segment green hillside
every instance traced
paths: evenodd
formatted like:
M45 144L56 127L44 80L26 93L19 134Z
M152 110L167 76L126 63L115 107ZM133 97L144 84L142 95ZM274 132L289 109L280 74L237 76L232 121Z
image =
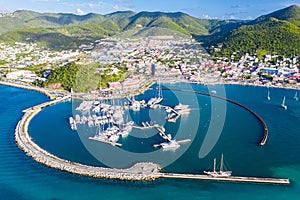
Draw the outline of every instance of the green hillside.
M13 16L7 16L0 18L0 41L13 44L17 41L20 42L36 42L40 45L51 48L58 49L78 48L81 44L88 44L95 41L95 40L116 35L122 37L135 37L164 35L168 35L172 34L187 37L192 36L199 41L208 47L222 44L222 48L217 52L210 51L216 55L225 56L235 52L263 53L277 53L285 55L299 54L299 48L300 8L297 6L291 6L260 17L252 21L232 20L206 20L193 17L181 12L170 13L158 12L142 12L136 13L129 11L121 11L105 15L102 15L90 13L86 15L79 15L59 13L39 13L25 10L13 12Z
M79 15L59 13L40 13L31 11L23 10L13 12L13 16L8 16L0 18L0 34L6 33L10 31L17 30L24 28L50 28L66 26L83 24L90 23L100 23L106 19L102 15L90 13L86 15Z
M104 15L104 17L112 20L118 25L121 30L125 30L123 29L130 23L130 19L128 19L136 14L137 13L135 13L131 11L117 11L119 12L115 12L110 14Z
M204 24L209 24L208 20L201 20L180 12L173 13L153 12L141 12L129 18L130 22L128 24L125 28L127 30L138 26L147 27L152 26L156 24L160 27L167 28L187 34L199 35L208 34L208 31Z
M0 36L0 41L13 45L16 41L21 42L32 42L36 43L41 46L53 49L60 49L58 50L67 49L74 49L78 48L82 44L88 44L95 41L95 40L114 35L119 32L118 27L114 27L113 22L107 21L102 22L104 23L98 24L93 23L75 26L68 26L56 28L34 28L22 29L14 31L4 34ZM105 26L110 26L110 30L104 29Z
M300 54L300 29L293 24L286 21L282 21L274 18L272 18L267 21L258 24L247 26L243 26L238 29L233 31L228 35L220 40L223 44L222 51L216 54L228 56L234 52L238 52L239 51L241 55L246 52L251 53L256 53L260 54L265 53L278 53L276 54L291 56Z
M267 20L271 18L275 18L280 20L284 20L292 23L300 27L300 7L295 5L293 5L288 7L274 12L267 15L262 15L264 16L258 17L255 21L254 19L254 23L259 23L259 22Z
M172 30L166 28L156 27L151 27L147 28L133 28L129 30L125 31L122 32L122 33L115 35L115 37L120 38L134 38L132 39L145 37L152 36L160 36L164 35L165 36L174 36L175 39L182 38L188 38L189 36L183 33Z
M260 56L267 53L271 53L289 56L298 55L300 54L300 26L299 28L300 20L299 18L300 14L300 8L297 6L290 6L290 7L274 12L268 15L261 16L255 20L243 25L242 26L232 30L227 34L220 36L219 37L215 36L212 41L208 42L207 46L221 44L223 45L220 51L215 52L211 51L216 55L221 56L228 56L234 52L237 52L238 54L242 54L246 52L251 53L256 53Z

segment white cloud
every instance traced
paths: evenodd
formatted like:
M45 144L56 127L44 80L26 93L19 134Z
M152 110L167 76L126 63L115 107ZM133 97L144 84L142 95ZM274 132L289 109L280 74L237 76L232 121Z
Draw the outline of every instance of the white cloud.
M95 6L94 4L90 3L88 5L89 8L93 9Z
M80 15L84 15L86 13L84 11L78 8L76 11L76 14Z
M114 5L116 6L113 6L114 11L115 10L119 10L120 9L118 5Z
M231 19L235 19L237 18L233 15L232 15L228 18Z
M207 15L208 14L204 14L202 15L204 19L211 19L211 16Z
M204 19L219 19L216 17L214 17L207 14L203 14L202 17Z

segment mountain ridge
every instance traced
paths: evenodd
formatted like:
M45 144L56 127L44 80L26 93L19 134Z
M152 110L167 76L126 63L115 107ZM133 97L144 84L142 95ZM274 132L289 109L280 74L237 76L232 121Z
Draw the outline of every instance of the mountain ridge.
M51 48L57 48L61 47L66 48L72 47L77 48L83 42L89 43L102 38L108 37L138 28L140 34L134 34L134 38L138 35L161 34L166 33L166 30L176 33L183 34L189 37L191 36L203 43L207 47L222 44L222 47L217 55L227 55L237 51L246 51L250 53L257 53L257 51L270 52L280 52L284 54L284 48L290 49L285 52L291 54L292 49L288 47L289 40L296 40L295 44L297 44L300 36L299 30L300 26L300 6L293 5L259 17L252 21L238 20L199 19L182 12L152 12L144 11L136 13L132 11L119 11L104 15L93 13L89 13L85 15L78 15L67 13L40 13L32 11L22 10L14 12L12 16L5 16L0 18L0 41L14 43L15 41L24 42L36 42ZM293 49L295 53L300 54L298 46ZM267 45L263 40L270 42ZM54 41L55 45L49 43ZM61 45L57 41L62 41ZM67 45L68 41L72 45ZM54 37L58 37L56 41Z

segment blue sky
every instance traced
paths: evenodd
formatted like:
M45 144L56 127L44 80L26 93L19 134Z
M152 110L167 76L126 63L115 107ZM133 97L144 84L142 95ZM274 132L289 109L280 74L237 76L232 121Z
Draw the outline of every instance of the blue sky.
M80 14L86 14L92 12L101 14L105 14L121 10L131 10L137 12L142 11L146 11L185 12L195 17L202 18L234 19L253 19L259 16L294 4L300 6L300 0L252 0L248 1L242 0L99 0L24 0L0 0L0 12L11 12L22 9L31 10L41 12L60 12Z

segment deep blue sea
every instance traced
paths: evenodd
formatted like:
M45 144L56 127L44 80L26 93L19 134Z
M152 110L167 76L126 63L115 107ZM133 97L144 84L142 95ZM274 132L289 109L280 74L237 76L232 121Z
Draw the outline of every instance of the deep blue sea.
M226 90L226 97L243 104L252 109L264 119L269 129L269 138L264 148L257 145L262 137L262 127L255 117L245 110L235 105L208 97L190 93L163 91L164 100L161 104L174 106L180 102L184 104L189 104L192 109L190 114L182 117L175 123L164 123L167 132L177 139L192 139L191 143L181 145L178 150L165 152L152 148L152 144L161 142L160 138L150 131L143 132L135 130L126 138L121 140L124 150L137 155L138 160L131 157L123 157L124 162L107 163L107 155L111 160L119 158L114 148L117 148L84 139L95 132L85 132L83 127L81 133L71 130L68 121L74 110L73 106L78 104L77 101L61 103L47 108L40 112L30 123L29 132L33 140L48 151L60 157L81 163L102 166L116 165L127 166L137 161L145 161L149 157L161 165L170 164L162 169L167 172L178 172L199 173L212 167L212 159L224 154L226 163L234 175L267 177L290 178L291 185L287 186L255 184L244 184L201 181L171 180L163 179L149 183L112 181L108 180L100 180L79 176L49 168L35 162L16 146L14 139L14 129L22 114L22 110L29 107L49 100L43 95L36 92L0 85L0 199L50 199L152 199L286 199L299 199L300 193L300 102L293 99L294 90L231 85L221 86L210 86L209 91L215 90L217 95L224 96ZM156 121L161 124L166 114L160 109L154 111L150 110L143 110L139 113L130 111L126 115L138 125L143 121ZM201 85L195 85L175 84L162 87L191 89L198 91L208 92L208 87ZM156 94L156 90L150 90L139 96L135 99L148 99ZM283 110L280 106L284 95L286 98L287 110ZM272 100L265 99L269 89ZM158 154L151 158L152 151ZM203 150L200 157L199 149Z

